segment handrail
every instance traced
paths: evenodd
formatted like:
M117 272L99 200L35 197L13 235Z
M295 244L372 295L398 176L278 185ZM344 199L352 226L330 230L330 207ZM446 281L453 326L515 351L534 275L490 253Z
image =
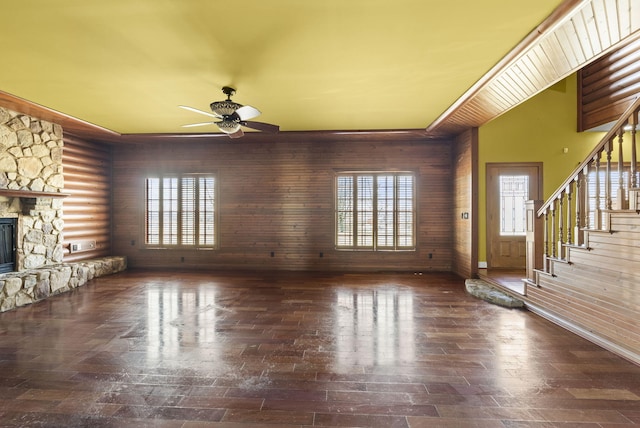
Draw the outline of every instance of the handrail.
M542 216L545 212L554 202L557 198L561 197L565 190L576 178L585 167L593 160L595 156L603 150L606 144L607 144L618 134L619 130L625 126L631 116L640 106L640 95L634 101L624 112L615 124L589 154L582 163L577 166L569 176L546 201L537 212L537 216Z

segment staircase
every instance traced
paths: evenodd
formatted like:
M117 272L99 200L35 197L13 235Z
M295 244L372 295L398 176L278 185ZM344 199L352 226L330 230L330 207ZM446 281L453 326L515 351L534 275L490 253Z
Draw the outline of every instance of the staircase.
M640 365L640 175L638 171L636 132L640 102L639 97L587 157L545 203L530 201L527 241L526 305L529 309L627 359Z

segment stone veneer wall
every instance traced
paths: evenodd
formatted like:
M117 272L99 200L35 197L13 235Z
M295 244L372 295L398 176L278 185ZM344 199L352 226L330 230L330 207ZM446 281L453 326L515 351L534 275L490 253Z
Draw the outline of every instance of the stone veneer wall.
M27 305L46 298L51 295L61 293L85 285L90 279L126 270L127 262L124 256L86 260L74 263L68 263L4 274L0 274L0 312L6 311L21 306Z
M62 153L63 147L62 128L58 125L0 107L0 189L23 190L43 192L59 193L65 188L62 167ZM62 198L13 198L0 196L0 217L9 217L18 218L17 257L17 270L30 269L61 262L63 258L62 235L63 228L62 209Z

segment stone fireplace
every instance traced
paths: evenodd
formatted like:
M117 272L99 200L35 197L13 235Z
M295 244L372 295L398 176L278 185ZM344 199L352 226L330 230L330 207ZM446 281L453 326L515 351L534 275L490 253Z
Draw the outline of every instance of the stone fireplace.
M15 222L15 250L14 271L36 268L61 262L63 257L62 236L63 229L62 208L62 192L64 185L62 170L62 153L63 147L62 130L60 126L0 107L0 218L10 219Z
M9 310L47 298L51 295L67 291L83 285L93 278L126 270L126 258L114 256L63 264L63 214L64 186L62 156L63 146L62 130L60 126L0 107L0 220L0 244L0 260L8 271L0 272L0 312ZM13 243L8 243L8 234L14 232Z

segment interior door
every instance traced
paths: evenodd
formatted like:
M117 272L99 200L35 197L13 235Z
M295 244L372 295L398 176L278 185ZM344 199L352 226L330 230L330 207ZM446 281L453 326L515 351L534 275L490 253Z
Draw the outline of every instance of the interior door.
M540 199L542 188L542 163L497 163L487 165L487 263L489 268L501 268L522 269L526 267L526 214L525 201L532 199Z

